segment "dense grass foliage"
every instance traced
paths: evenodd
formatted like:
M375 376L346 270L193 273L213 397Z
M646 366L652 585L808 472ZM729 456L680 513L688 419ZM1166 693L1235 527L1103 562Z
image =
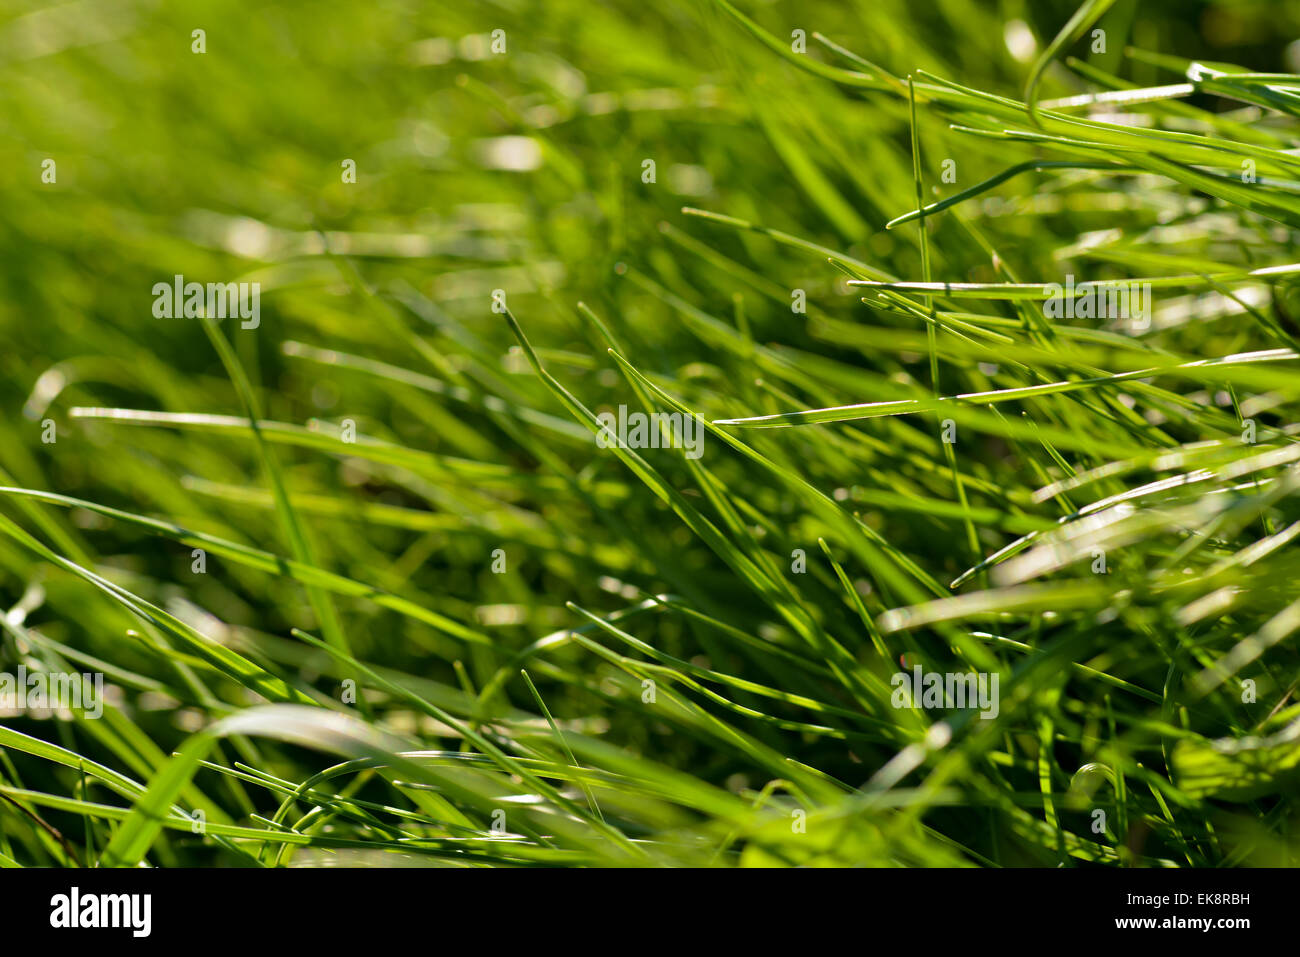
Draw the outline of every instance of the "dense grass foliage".
M0 15L1 252L0 673L102 674L102 716L70 707L0 710L0 865L609 865L1216 866L1296 864L1300 705L1297 701L1300 263L1300 85L1295 4L1086 2L534 2L170 5L11 2ZM155 285L186 281L259 283L260 320L157 317ZM620 410L700 416L697 452L599 440L600 418ZM980 710L901 699L894 674L917 669L997 680L997 707ZM1046 283L1143 295L1133 317L1047 297Z

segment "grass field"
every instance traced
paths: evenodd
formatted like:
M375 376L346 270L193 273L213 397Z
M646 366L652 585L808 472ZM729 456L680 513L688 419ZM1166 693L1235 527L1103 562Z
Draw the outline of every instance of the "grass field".
M1299 863L1300 377L1300 26L1294 2L685 1L243 4L8 0L0 11L0 630L0 864L8 866L1293 866ZM184 284L256 284L258 299L192 299ZM924 695L930 678L976 698Z

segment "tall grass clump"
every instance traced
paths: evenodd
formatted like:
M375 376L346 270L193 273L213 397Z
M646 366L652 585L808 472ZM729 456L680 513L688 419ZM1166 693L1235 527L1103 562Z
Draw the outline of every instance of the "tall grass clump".
M1133 2L761 4L723 0L594 4L551 0L532 5L283 5L246 20L220 4L20 6L0 24L0 142L8 141L0 323L7 414L0 423L0 673L103 676L102 715L81 706L0 711L0 863L7 865L1150 866L1296 865L1300 729L1297 683L1300 353L1300 75L1282 72L1300 16L1286 5ZM259 283L261 324L152 315L150 289L180 273L195 281ZM918 673L992 694L982 707L908 693ZM608 421L659 413L668 431L609 440Z

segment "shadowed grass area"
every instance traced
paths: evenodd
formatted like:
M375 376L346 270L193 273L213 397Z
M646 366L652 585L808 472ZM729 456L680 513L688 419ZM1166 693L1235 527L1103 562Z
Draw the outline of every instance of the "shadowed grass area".
M738 2L409 4L152 4L10 4L0 12L0 255L0 631L0 675L63 676L83 701L0 699L0 864L10 865L997 866L1274 866L1300 863L1294 817L1300 730L1297 686L1300 345L1300 46L1300 12L1284 3ZM259 284L257 314L163 318L158 295L182 282ZM959 702L906 693L919 669L973 695ZM605 427L658 413L640 433Z

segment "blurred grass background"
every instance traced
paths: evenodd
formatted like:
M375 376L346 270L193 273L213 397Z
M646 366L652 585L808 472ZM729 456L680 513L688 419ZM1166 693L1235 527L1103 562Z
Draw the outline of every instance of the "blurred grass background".
M888 385L928 383L925 356L860 348L789 311L790 290L802 288L823 318L853 322L863 311L822 257L681 214L696 206L802 236L906 279L922 276L917 230L883 226L914 207L907 101L844 90L777 59L709 2L574 2L169 4L115 2L5 3L0 11L0 362L0 462L8 485L61 492L289 556L253 442L243 427L141 427L69 413L79 407L243 416L239 397L198 321L152 317L152 285L178 273L195 282L259 281L261 328L222 326L260 395L265 415L328 447L273 446L321 567L399 593L488 637L476 645L358 597L334 599L353 655L411 679L458 714L496 677L513 707L540 713L516 674L499 677L529 642L582 621L565 602L603 613L671 592L702 613L785 647L790 635L734 573L571 421L533 375L490 295L500 288L548 367L593 410L636 401L575 302L583 301L614 327L632 361L699 405L781 412L791 388L831 404L893 397ZM9 538L0 542L0 600L16 614L0 662L37 654L112 665L123 717L98 726L12 717L5 724L148 780L185 735L256 698L151 638L128 639L134 620L114 602ZM191 548L92 513L8 500L0 508L55 548L302 687L333 698L348 670L288 634L321 626L301 584L209 556L208 574L193 575ZM988 517L974 554L959 515L901 506L890 497L952 498L938 443L911 422L883 419L863 442L786 433L764 450L838 501L849 501L882 537L944 584L1004 543L1049 521L1002 503L1002 491L1043 485L1043 474L997 436L969 446L972 505ZM814 29L900 76L918 69L1018 99L1033 59L1075 9L1073 2L778 2L743 7L779 38ZM1071 48L1086 62L1142 86L1174 81L1169 72L1124 56L1124 46L1270 71L1299 70L1300 3L1120 2L1105 16L1106 53ZM551 712L580 730L751 801L775 774L690 720L637 719L617 668L572 645L529 665ZM1060 277L1053 252L1093 229L1141 232L1171 220L1167 196L1124 189L1036 192L1029 181L978 207L999 256L1028 282ZM828 527L778 484L712 445L704 461L741 500L739 516L778 560L803 547L813 567L805 598L829 631L865 637L816 543ZM1052 863L1057 855L985 812L974 785L935 824L970 853L921 832L847 842L832 862ZM793 692L819 680L742 652L699 621L665 614L639 635L666 653ZM760 726L747 729L762 746L857 787L894 748ZM958 136L923 112L920 129L930 183L949 157L967 186L1033 154L999 141ZM684 322L674 296L781 349L798 370L783 381ZM988 253L956 227L931 237L934 276L955 281L997 281ZM296 782L324 765L294 748L240 743L226 753ZM1238 324L1182 327L1176 346L1192 358L1249 347ZM232 820L267 811L255 788L206 771L197 780ZM158 845L162 863L233 863L239 856L182 833ZM364 435L411 452L396 465L327 444L346 418ZM77 777L24 759L4 772L10 783L67 794ZM374 696L388 728L433 741L446 732L384 695ZM59 860L61 850L13 819L4 825L14 860ZM1100 734L1093 717L1056 774L1063 789ZM1167 662L1148 648L1124 670L1158 681ZM1294 836L1249 851L1274 864L1294 854ZM1044 97L1083 90L1064 70L1049 73ZM1232 854L1207 838L1185 861L1220 862ZM872 614L906 601L874 581ZM81 822L57 809L50 819L80 841ZM1034 765L1008 794L1038 791ZM1230 257L1267 265L1243 239ZM662 456L661 468L689 484L680 462ZM43 160L57 162L57 183L41 183ZM45 419L57 423L57 443L40 442ZM206 53L191 53L194 29L205 30ZM642 183L643 160L656 161L656 183ZM504 30L505 54L492 53L492 31ZM509 570L490 571L498 547Z

